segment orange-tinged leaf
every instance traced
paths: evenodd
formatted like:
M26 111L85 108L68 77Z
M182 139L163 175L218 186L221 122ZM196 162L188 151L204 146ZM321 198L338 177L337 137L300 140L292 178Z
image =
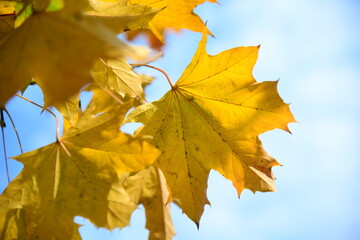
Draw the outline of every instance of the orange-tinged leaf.
M159 154L158 150L139 138L134 138L118 131L119 124L127 109L123 108L118 108L94 117L90 108L83 113L75 126L67 130L60 141L14 158L24 164L24 169L16 179L12 181L0 197L0 214L6 214L14 209L25 209L25 222L27 238L52 239L71 239L74 235L74 226L73 219L76 215L88 218L98 226L112 229L116 227L122 228L128 224L131 214L136 207L120 183L119 174L126 172L138 171L152 164Z
M163 42L158 39L150 29L139 29L137 30L126 32L126 36L127 40L132 41L134 41L137 37L141 36L145 36L147 39L148 44L151 48L156 49L161 49L161 48L164 44Z
M0 15L6 15L8 14L15 13L15 4L17 4L13 1L0 1Z
M169 194L168 188L166 184L166 181L161 171L155 167L152 166L141 171L135 175L126 179L124 186L135 204L143 204L146 212L146 228L150 231L149 240L171 240L175 233L170 214L170 205L168 204Z
M150 6L157 9L164 9L158 13L149 24L150 28L157 38L162 42L164 42L164 31L168 29L173 29L177 30L184 29L188 29L197 32L202 32L205 26L200 17L192 11L199 5L207 1L214 3L218 2L215 0L162 0L158 1L146 0L131 0L130 3L136 3L144 5ZM206 31L210 33L207 29Z
M156 102L140 106L130 114L124 122L142 121L145 125L138 134L153 136L151 143L164 152L156 164L163 172L170 187L173 197L180 200L182 209L197 225L204 210L204 205L209 203L206 195L208 175L211 169L218 171L226 178L232 181L239 195L246 188L252 191L274 191L275 189L271 168L280 164L265 152L258 137L261 133L277 128L288 130L287 124L295 121L288 107L277 94L277 82L256 82L252 75L252 70L257 59L258 47L241 47L228 50L214 56L208 55L206 51L206 35L205 33L197 51L190 64L176 84L163 98Z
M117 50L116 55L123 55L127 48L125 44L119 41L114 33L106 28L100 23L79 17L61 17L57 12L49 13L44 12L32 15L18 28L5 36L1 36L6 39L0 46L0 95L0 105L4 105L7 100L18 90L22 88L33 77L41 88L44 94L46 107L56 102L64 101L73 95L77 93L82 86L91 80L90 73L90 69L94 61L99 57L108 57L114 54L113 50Z

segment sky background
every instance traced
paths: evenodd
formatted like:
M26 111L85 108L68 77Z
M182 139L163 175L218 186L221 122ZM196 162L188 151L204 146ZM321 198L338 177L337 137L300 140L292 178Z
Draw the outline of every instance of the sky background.
M176 206L172 206L172 214L177 234L175 240L201 239L212 240L224 239L229 240L263 240L300 239L356 240L360 238L360 133L360 2L356 0L294 0L290 1L276 0L220 0L220 5L207 3L197 8L196 12L200 15L216 38L209 38L207 49L210 54L216 54L232 47L261 45L259 57L253 73L257 81L280 80L278 90L284 101L291 104L291 109L298 123L289 124L292 134L278 130L262 134L261 138L268 153L277 159L284 166L272 168L277 180L278 193L253 193L245 189L239 200L231 183L213 170L210 175L208 193L211 207L207 206L201 221L199 230ZM18 98L10 101L7 107L15 120L26 152L54 141L54 122L50 115L45 113L40 115L40 110ZM154 65L163 68L175 82L191 60L202 34L185 31L181 34L169 34L164 58ZM148 232L145 228L144 209L140 206L133 216L131 226L111 233L103 229L97 229L89 225L80 229L83 238L88 240L105 239L127 239L138 240L147 239ZM140 71L159 77L147 91L149 101L157 100L169 89L165 77L150 69L144 69ZM6 132L9 157L19 154L12 128L8 127ZM38 89L31 87L24 95L38 102L42 102ZM0 161L0 191L6 186L4 162ZM11 177L15 177L21 168L20 164L10 160Z

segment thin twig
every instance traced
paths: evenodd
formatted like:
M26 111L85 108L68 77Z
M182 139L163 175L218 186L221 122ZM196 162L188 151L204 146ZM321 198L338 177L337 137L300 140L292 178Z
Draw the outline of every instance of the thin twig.
M147 67L152 68L159 71L164 74L166 78L172 89L176 88L174 84L172 82L170 78L167 73L163 70L159 68L149 65L145 64L131 64L131 65L133 68L138 67L144 66Z
M14 131L16 135L20 150L21 154L23 154L23 150L21 142L17 129L13 120L11 116L5 107L4 109L3 107L3 112L4 110L7 115L13 127Z
M6 172L7 176L8 184L10 184L10 175L8 165L6 149L5 134L4 130L5 124L3 112L3 108L1 108L0 111L0 121L2 137L3 147L4 156L5 160L5 164Z
M56 124L56 139L59 143L60 137L60 127L58 119L56 115L50 110L34 102L29 99L18 94L15 94L16 96L21 98L27 101L44 110L50 113L55 118Z

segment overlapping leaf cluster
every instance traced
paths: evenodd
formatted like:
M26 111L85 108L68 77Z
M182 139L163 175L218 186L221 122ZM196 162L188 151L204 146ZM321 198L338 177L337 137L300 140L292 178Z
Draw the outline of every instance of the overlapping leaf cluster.
M277 82L256 82L252 75L252 70L257 59L258 47L241 47L228 50L214 56L208 55L206 51L206 36L210 34L199 17L193 13L193 9L205 0L163 0L159 1L135 0L25 0L21 1L0 1L0 107L4 107L7 101L18 91L24 91L30 83L36 83L43 91L45 107L54 106L64 119L64 133L54 143L13 158L25 165L22 172L10 183L0 197L0 239L79 239L78 225L73 222L75 215L87 218L97 226L112 229L127 226L132 213L140 203L145 207L149 239L171 239L175 232L171 221L169 203L174 200L189 218L198 224L206 204L210 204L206 195L209 170L215 170L231 181L239 194L245 189L253 191L275 191L271 168L280 164L266 153L258 136L263 132L278 128L288 131L287 124L294 121L289 109L277 93ZM177 30L184 28L204 33L197 52L179 80L163 98L153 103L146 103L143 88L151 82L151 78L135 73L128 62L128 58L137 59L141 54L138 49L119 40L118 34L126 32L133 36L143 31L164 45L164 32L171 28ZM130 122L141 122L145 125L133 137L119 131L121 125ZM80 106L79 91L91 91L93 95L90 103L83 112ZM125 115L133 106L137 106L125 119Z

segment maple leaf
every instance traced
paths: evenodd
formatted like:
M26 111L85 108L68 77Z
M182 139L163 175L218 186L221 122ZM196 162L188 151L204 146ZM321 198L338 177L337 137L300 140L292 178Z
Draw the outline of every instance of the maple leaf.
M126 94L130 97L134 98L138 97L143 98L143 90L142 86L143 80L139 75L135 73L130 65L123 59L110 59L108 60L101 60L97 61L92 70L91 74L99 86L107 88L119 94L124 98Z
M2 230L0 235L0 239L26 239L26 229L24 225L24 213L23 209L13 209L4 214L0 214L0 230Z
M239 195L244 188L253 191L274 191L275 189L271 168L280 164L265 152L258 137L261 133L277 128L288 131L287 124L294 121L288 105L283 102L277 92L277 82L256 82L252 75L252 70L257 58L258 47L241 47L228 50L214 56L208 55L206 51L206 33L203 38L193 59L178 81L164 97L158 101L140 106L131 113L124 122L140 121L145 125L138 134L154 136L151 143L163 152L156 164L163 172L170 187L173 197L179 199L183 210L197 225L204 210L204 205L209 203L206 195L208 175L211 169L218 171L226 178L232 181Z
M15 9L14 7L15 3L14 2L6 1L0 1L0 38L1 36L1 35L14 29L15 25L15 21L16 17L14 13L15 13ZM0 41L0 46L1 44L1 39Z
M71 96L79 91L82 86L91 80L89 71L94 61L100 57L106 57L126 55L127 46L116 38L116 34L109 30L100 23L92 20L79 17L65 17L61 16L60 12L40 12L29 17L21 26L7 34L3 35L0 41L0 70L0 106L4 105L7 100L18 90L22 88L33 77L41 88L44 94L45 104L47 106L60 101L64 101Z
M1 212L0 213L0 230L3 230L0 235L0 239L29 239L27 234L26 231L26 223L25 210L23 209L12 209L8 211L7 210L6 215ZM78 227L81 225L75 224L73 226L73 234L70 239L73 240L80 240L82 239L78 231Z
M81 107L81 102L78 94L76 94L64 102L59 102L55 104L54 105L54 106L61 114L63 118L64 124L63 122L64 127L64 131L76 125L77 122L82 112Z
M86 11L85 14L99 20L107 26L119 34L125 31L134 30L148 27L148 24L159 11L148 6L141 5L137 4L129 5L127 4L127 0L114 1L90 0L90 4L93 10Z
M170 205L167 204L169 197L169 192L162 171L152 166L147 169L142 170L137 174L126 179L124 183L124 187L131 197L135 204L143 204L146 212L146 228L150 230L149 240L171 240L175 233L170 214Z
M192 31L198 32L202 32L205 26L200 17L193 12L193 9L197 6L207 1L214 3L218 2L215 0L163 0L158 1L146 0L130 0L130 3L135 3L149 6L153 8L160 9L164 9L155 16L149 24L151 30L156 37L162 42L164 42L164 31L171 28L177 30L184 29L188 29ZM150 41L155 41L151 39L151 35L150 34ZM206 31L210 33L207 29Z
M100 87L94 82L88 86L83 90L87 91L91 91L93 95L89 105L93 105L94 109L94 111L93 109L94 114L110 111L114 106L118 106L122 104L127 100L129 99L125 99L118 94L113 92L112 91L105 88Z
M117 79L111 83L111 81L107 82L100 78L85 88L84 91L91 91L93 95L90 103L94 108L93 112L95 114L107 111L115 106L119 106L125 102L130 102L135 106L142 105L145 101L144 91L139 89L137 85L134 89L139 92L134 92L129 88L125 87L122 89L117 86L117 84L123 84L126 86L129 82L129 86L131 83L131 79L136 79L135 85L140 84L137 81L141 81L141 88L143 89L152 82L153 78L148 76L129 72L127 73L123 70L119 70L120 73L125 73L120 76L133 75L137 75L130 78L120 82L119 83L120 79ZM114 73L101 73L98 75L93 72L93 76L96 80L96 78L102 75L108 75L112 76ZM135 94L140 94L139 97ZM76 117L75 115L72 117Z
M24 168L18 177L13 180L0 197L0 216L8 215L13 209L24 209L27 239L37 238L44 239L69 239L74 236L74 228L73 217L82 216L88 218L98 226L112 229L116 227L122 228L128 224L131 214L136 207L122 186L118 175L125 172L139 171L152 164L159 154L159 151L146 142L139 138L134 138L118 131L119 124L128 108L117 108L94 117L91 107L83 113L74 127L68 129L59 141L31 152L16 157L14 158L24 164ZM0 231L6 231L6 225L0 225Z

